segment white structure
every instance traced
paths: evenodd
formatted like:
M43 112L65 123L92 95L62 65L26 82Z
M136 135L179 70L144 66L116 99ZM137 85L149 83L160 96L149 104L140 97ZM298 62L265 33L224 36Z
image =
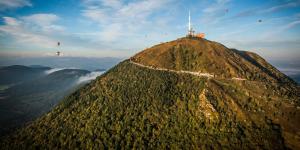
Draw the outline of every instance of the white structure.
M195 30L194 32L191 26L191 19L190 10L189 12L189 16L188 29L188 35L186 36L191 37L193 37L195 32Z
M188 29L188 33L190 33L191 29L191 23L190 10L189 12L189 16Z

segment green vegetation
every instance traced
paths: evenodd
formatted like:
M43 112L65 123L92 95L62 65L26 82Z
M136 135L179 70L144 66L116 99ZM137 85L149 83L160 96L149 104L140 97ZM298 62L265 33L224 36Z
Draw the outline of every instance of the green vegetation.
M92 148L96 149L111 148L150 148L169 149L179 148L188 149L201 148L208 149L213 148L217 149L221 148L236 149L242 148L247 149L259 148L272 149L274 146L280 149L284 146L280 129L274 130L271 125L264 122L259 123L249 120L245 123L243 119L250 119L241 117L233 105L229 101L231 95L219 90L232 90L233 88L220 81L209 80L188 75L180 75L162 71L158 71L142 68L125 61L115 67L92 83L71 95L51 112L15 134L3 141L1 147L4 148L45 148L52 149L59 148L66 149L82 148L87 149ZM202 106L202 102L212 105L216 112L214 117L207 116L207 112L212 111L210 107ZM242 92L235 95L242 98L244 96ZM254 109L257 106L247 106Z

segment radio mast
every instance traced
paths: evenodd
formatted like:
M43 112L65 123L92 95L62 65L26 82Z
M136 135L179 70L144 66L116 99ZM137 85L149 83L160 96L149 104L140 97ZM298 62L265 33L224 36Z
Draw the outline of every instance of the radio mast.
M190 20L191 22L190 12L189 10L189 17L188 28L188 32L190 35L191 31L190 33L191 29L191 24Z
M191 19L190 10L189 12L189 16L188 20L189 18L188 27L188 35L186 36L191 37L195 36L194 35L195 30L194 32L191 26Z
M204 38L205 37L205 33L199 33L195 34L195 32L192 27L191 24L191 16L190 11L189 9L188 23L188 30L187 37L190 38Z

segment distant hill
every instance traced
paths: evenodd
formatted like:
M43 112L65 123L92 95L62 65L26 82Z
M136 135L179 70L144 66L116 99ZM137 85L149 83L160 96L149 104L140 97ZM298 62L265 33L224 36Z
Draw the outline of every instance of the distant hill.
M230 49L219 43L197 38L182 38L177 40L153 46L120 63L95 80L81 88L66 98L56 107L48 113L27 126L4 138L0 145L2 149L131 149L273 149L300 149L299 133L300 119L300 90L296 83L256 54L249 52Z
M32 67L18 66L10 66L12 67L7 67L11 76L10 79L13 80L17 75L13 73L19 72L18 73L22 71L27 73L30 80L19 80L24 82L12 86L5 90L0 91L0 136L3 135L12 129L22 126L25 123L32 120L49 111L53 107L60 102L63 97L68 95L86 83L78 82L79 79L91 73L90 71L75 69L65 69L54 72L50 74L45 74L45 69L49 70L51 68L39 66ZM38 71L44 71L43 76L40 74L43 74ZM11 72L12 68L17 71L12 71ZM39 73L39 76L35 74L35 73ZM32 75L31 77L28 75Z
M43 76L46 70L51 69L48 67L40 67L36 68L24 66L19 65L15 65L13 66L9 66L0 68L0 86L16 84L22 82L28 81L39 77Z
M31 65L28 67L38 69L50 69L50 67L48 67L40 65Z

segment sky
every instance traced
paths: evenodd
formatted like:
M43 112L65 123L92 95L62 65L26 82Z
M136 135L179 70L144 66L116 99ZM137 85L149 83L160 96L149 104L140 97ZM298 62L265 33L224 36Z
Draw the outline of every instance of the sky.
M300 0L0 0L0 56L5 57L42 57L55 55L55 51L61 51L64 56L73 57L128 57L146 48L162 42L170 41L187 35L188 17L188 12L191 11L192 22L192 26L195 31L206 34L206 39L219 42L228 47L255 52L262 56L268 60L289 61L295 61L300 60ZM62 45L57 46L58 40Z

